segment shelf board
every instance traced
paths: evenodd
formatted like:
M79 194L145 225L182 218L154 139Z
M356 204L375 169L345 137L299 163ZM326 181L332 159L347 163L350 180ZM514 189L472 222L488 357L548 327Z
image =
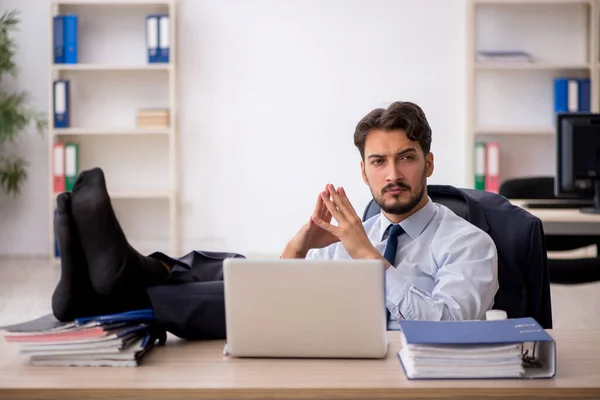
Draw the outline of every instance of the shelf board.
M145 64L135 65L103 64L91 63L80 63L78 64L53 64L52 67L53 71L66 71L64 72L73 71L129 71L133 72L150 71L168 71L172 68L170 63Z
M133 199L171 199L172 192L168 190L140 190L124 191L118 190L120 191L109 191L110 198L114 200L115 199ZM59 193L53 193L53 197L56 198Z
M79 136L110 135L168 135L170 132L170 128L166 127L167 128L125 128L121 129L117 128L101 128L97 129L91 128L68 128L52 129L52 134L56 136L67 135Z
M572 5L591 4L592 0L473 0L473 4L483 4L506 5L536 5L555 4Z
M509 127L491 126L489 127L476 127L474 130L475 134L484 135L554 135L555 131L554 127Z
M52 1L53 5L97 5L104 6L102 5L119 6L144 5L168 5L174 3L174 0L56 0Z
M590 64L564 64L544 63L510 62L475 62L475 69L480 70L590 70Z

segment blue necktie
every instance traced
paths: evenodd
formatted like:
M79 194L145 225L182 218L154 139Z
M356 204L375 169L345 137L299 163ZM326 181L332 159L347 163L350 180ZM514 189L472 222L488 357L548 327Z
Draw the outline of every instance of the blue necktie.
M399 225L391 225L391 229L389 229L388 240L384 252L383 256L394 268L396 254L398 245L398 236L404 232L403 228ZM389 320L390 315L389 311L386 305L386 320L390 321Z
M404 232L403 228L399 225L392 225L388 235L388 240L384 252L383 257L394 267L396 254L398 243L398 236Z

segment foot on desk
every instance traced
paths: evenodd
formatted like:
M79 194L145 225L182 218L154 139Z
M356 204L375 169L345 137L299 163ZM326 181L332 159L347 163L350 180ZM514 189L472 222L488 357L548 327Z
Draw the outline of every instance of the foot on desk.
M147 287L158 284L163 283L169 275L167 268L159 261L142 255L130 246L114 212L107 189L103 171L99 168L95 168L80 173L74 185L72 196L72 215L78 229L81 242L89 267L89 273L94 290L98 293L128 302L130 307L140 308L149 307L150 303L146 293Z

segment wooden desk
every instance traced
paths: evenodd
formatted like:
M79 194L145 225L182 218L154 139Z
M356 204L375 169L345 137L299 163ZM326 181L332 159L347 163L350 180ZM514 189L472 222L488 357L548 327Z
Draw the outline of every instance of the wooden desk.
M545 234L564 234L568 235L583 234L600 234L600 214L588 214L580 212L578 209L561 209L529 208L524 205L530 201L543 202L539 200L518 200L508 199L511 203L520 207L526 210L530 213L538 217L542 221Z
M96 398L179 399L185 398L222 399L306 399L311 398L336 399L457 398L523 397L530 398L600 398L600 331L549 331L557 343L557 375L554 379L536 380L448 380L408 381L396 356L400 348L400 332L389 332L390 344L387 358L382 360L314 360L236 359L223 356L223 341L201 342L169 341L165 347L155 348L139 368L32 367L10 344L0 342L0 399L80 399L88 396Z

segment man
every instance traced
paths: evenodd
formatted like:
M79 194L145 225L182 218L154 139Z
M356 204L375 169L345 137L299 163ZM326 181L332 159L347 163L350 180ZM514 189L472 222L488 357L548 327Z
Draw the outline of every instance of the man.
M448 320L483 319L487 310L491 309L498 287L497 268L497 252L494 242L488 234L463 219L444 206L432 202L427 193L427 178L433 174L434 158L430 150L431 140L431 129L421 108L413 103L398 102L385 109L374 109L358 123L353 140L360 152L362 177L383 212L362 223L343 190L328 184L319 195L313 215L286 247L282 256L315 259L383 259L386 266L386 301L390 317L390 327L395 327L399 319ZM337 226L331 224L332 216L338 222Z
M433 156L430 151L431 131L422 110L412 103L395 103L386 110L378 109L371 112L356 126L355 143L360 151L363 178L383 212L363 224L348 200L343 189L329 185L319 194L315 211L308 222L287 244L281 257L338 258L384 258L387 266L387 305L392 323L402 318L435 319L480 319L491 306L497 289L497 258L494 243L485 233L455 215L444 207L433 204L427 196L425 179L433 173ZM61 277L52 298L53 312L59 320L68 320L76 317L152 307L158 325L182 339L209 339L224 338L226 334L222 271L222 259L230 257L244 257L235 253L216 253L195 251L177 260L159 252L145 257L130 246L113 211L102 171L97 168L79 174L71 193L63 193L58 197L55 229L61 256ZM330 224L333 217L339 222L337 226ZM393 224L398 225L390 231L386 229Z

